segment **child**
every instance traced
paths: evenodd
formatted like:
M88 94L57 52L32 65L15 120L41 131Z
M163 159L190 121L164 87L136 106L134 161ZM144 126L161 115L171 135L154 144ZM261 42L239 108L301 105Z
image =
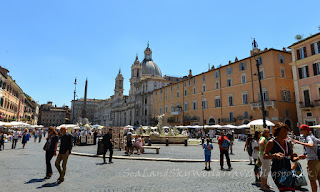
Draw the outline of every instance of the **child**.
M208 141L202 145L204 146L202 146L204 150L205 160L205 169L203 170L211 170L210 164L211 160L211 150L213 149L213 145L211 144L209 139L205 140ZM209 168L207 168L207 164L209 164Z

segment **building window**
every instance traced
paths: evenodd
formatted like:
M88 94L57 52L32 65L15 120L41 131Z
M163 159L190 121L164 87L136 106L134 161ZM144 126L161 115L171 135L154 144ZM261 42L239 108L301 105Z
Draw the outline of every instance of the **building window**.
M230 77L227 81L227 85L228 87L232 86L232 79Z
M219 71L215 71L215 78L219 78L220 75Z
M196 94L196 88L194 86L193 90L193 94Z
M173 99L173 94L171 92L171 99Z
M280 77L285 78L285 69L283 68L280 69L281 75L282 76Z
M319 41L315 43L312 43L311 45L311 49L312 55L320 53L320 41Z
M187 94L187 90L184 91L185 97Z
M248 119L249 116L247 111L245 111L244 114L244 118L247 119Z
M207 109L207 100L205 98L202 102L202 107L203 109Z
M232 67L231 66L227 68L227 75L231 75L232 73Z
M193 78L193 84L197 83L196 82L195 78Z
M264 101L268 101L269 100L268 95L268 91L263 91L263 95ZM261 96L259 91L258 98L259 102L261 102Z
M306 57L307 57L306 47L301 47L303 48L297 49L297 60L302 59Z
M184 106L184 111L188 111L188 103L185 103Z
M203 77L203 82L205 82L205 75L201 76Z
M284 62L285 64L284 56L285 55L278 54L278 62L283 64Z
M262 69L260 69L260 79L264 79L265 78L264 75L264 70Z
M157 98L156 97L155 102L157 102Z
M312 117L313 116L312 112L307 112L306 115L308 117Z
M246 74L242 74L241 76L241 80L242 84L245 84L246 82Z
M168 108L166 104L165 109L165 113L168 113Z
M313 66L314 76L319 75L320 73L320 63L314 63Z
M171 104L170 108L172 113L174 110L173 104Z
M303 66L305 67L301 67L298 69L299 73L299 79L303 79L309 77L308 66Z
M216 89L219 89L219 83L220 82L216 81Z
M285 116L288 117L289 117L289 110L286 109L285 112Z
M171 90L172 92L173 88L171 85Z
M160 108L160 114L162 114L162 108Z
M233 106L233 96L229 95L228 98L228 102L229 106Z
M162 89L160 89L160 95L162 93Z
M197 108L197 102L195 101L193 101L193 110L196 110Z
M206 90L206 85L203 85L203 92L207 91Z
M157 95L157 89L155 92L155 95Z
M234 119L233 112L230 112L229 115L230 122L231 121Z
M256 60L260 66L261 64L262 66L263 62L262 57L258 57Z
M248 104L248 93L243 93L242 96L242 103L244 104Z
M184 83L185 87L186 87L186 82L187 84L186 80Z
M244 63L239 63L239 70L242 71L246 70L246 62L242 62Z
M216 97L218 98L215 98L215 107L218 108L216 107L221 107L221 102L220 97Z
M291 102L291 92L287 90L281 90L281 93L282 101L286 101Z
M177 91L177 97L179 97L179 91Z
M191 83L189 79L188 83L189 87Z
M177 84L177 89L179 89L179 84Z

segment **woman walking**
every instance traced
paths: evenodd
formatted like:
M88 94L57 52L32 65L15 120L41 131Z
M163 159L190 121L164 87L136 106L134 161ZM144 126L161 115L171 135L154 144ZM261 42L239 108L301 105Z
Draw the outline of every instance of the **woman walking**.
M270 140L269 140L267 144L264 153L264 159L272 159L272 165L271 167L272 177L276 185L280 191L295 191L294 185L295 183L283 178L282 179L283 175L287 175L288 179L290 177L291 169L291 165L290 160L294 162L300 159L305 159L306 157L305 155L301 155L297 157L294 157L292 149L286 139L288 133L290 129L287 124L281 123L277 123L273 129L273 135L276 137Z
M270 137L270 130L266 128L263 131L262 135L259 140L259 157L261 161L262 164L261 169L261 190L268 191L270 191L270 189L274 189L269 185L267 183L267 181L270 170L271 164L271 159L265 159L264 156L264 151L267 143Z
M25 129L23 133L22 140L23 150L25 147L25 145L29 139L30 134L29 136L28 131L28 129Z
M253 153L252 148L252 143L253 139L251 134L249 134L247 140L246 138L245 148L244 146L244 151L247 150L249 157L250 164L248 165L252 165L253 158L252 157L252 151Z
M260 176L260 166L262 165L257 165L257 161L259 156L259 142L258 144L260 137L260 131L255 131L254 140L253 138L252 145L252 158L253 156L255 167L254 165L255 182L256 184L260 184L261 183Z
M53 157L54 156L56 156L56 152L58 144L59 137L58 139L57 133L54 128L55 127L50 127L48 130L48 136L47 141L44 147L44 149L46 152L46 175L45 179L49 179L52 175L52 171L51 160Z

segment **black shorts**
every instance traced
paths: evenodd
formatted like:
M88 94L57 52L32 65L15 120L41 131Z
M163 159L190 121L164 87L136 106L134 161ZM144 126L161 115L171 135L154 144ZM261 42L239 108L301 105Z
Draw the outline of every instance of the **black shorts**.
M132 143L130 141L128 144L127 142L127 147L130 148L132 148Z

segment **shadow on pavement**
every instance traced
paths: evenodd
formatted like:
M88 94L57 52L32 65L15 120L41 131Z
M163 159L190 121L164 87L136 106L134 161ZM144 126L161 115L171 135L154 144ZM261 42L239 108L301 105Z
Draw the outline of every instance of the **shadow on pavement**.
M29 181L24 183L24 184L28 184L40 182L42 182L46 179L33 179L29 180Z
M52 183L48 183L41 185L43 186L37 187L37 189L49 187L55 187L59 185L59 183L58 182L54 182Z
M108 163L106 163L96 163L96 165L104 165Z

